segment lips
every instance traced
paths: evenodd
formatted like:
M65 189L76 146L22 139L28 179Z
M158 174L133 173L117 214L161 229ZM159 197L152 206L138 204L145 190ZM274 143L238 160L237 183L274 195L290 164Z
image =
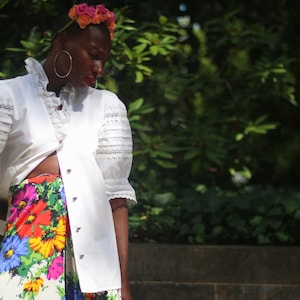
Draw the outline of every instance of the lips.
M96 81L94 77L86 77L84 81L84 83L88 86L92 86L95 82Z

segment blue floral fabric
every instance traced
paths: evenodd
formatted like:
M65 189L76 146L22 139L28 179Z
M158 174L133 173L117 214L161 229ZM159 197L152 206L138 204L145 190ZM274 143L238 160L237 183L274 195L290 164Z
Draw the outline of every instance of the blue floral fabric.
M22 299L31 300L45 299L58 300L108 300L121 300L120 290L112 290L99 293L83 294L80 289L74 260L72 242L68 222L68 218L63 183L59 176L49 174L25 180L19 185L11 187L10 191L9 206L5 235L0 245L0 300Z

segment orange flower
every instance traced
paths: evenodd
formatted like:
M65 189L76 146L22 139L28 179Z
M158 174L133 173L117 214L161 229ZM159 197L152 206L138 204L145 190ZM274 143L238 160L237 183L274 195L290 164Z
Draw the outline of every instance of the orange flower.
M113 32L116 26L115 23L115 17L114 13L110 11L102 4L95 7L93 6L88 6L85 2L77 5L75 4L69 11L68 15L71 20L61 29L57 32L61 32L65 30L75 22L77 22L81 29L85 29L89 24L99 24L103 22L107 27L110 32L111 38L112 39L114 35Z
M32 281L27 282L23 285L24 289L28 292L31 292L38 293L40 289L43 285L44 284L44 280L40 277Z
M52 174L46 174L48 175L39 176L31 178L28 179L28 183L31 183L40 184L44 182L51 182L55 180L58 175Z
M6 225L6 231L10 231L13 226L13 224L7 222Z
M102 16L100 14L96 14L92 22L94 24L101 24L99 23L103 22Z
M74 5L70 10L68 16L72 19L76 19L77 15L76 14L76 9L77 5Z
M82 14L84 15L80 15L77 19L77 22L79 25L81 29L83 29L88 25L91 23L91 17L88 16L88 15Z
M106 28L107 26L108 31L113 32L115 30L116 26L117 25L113 22L111 23L106 23Z

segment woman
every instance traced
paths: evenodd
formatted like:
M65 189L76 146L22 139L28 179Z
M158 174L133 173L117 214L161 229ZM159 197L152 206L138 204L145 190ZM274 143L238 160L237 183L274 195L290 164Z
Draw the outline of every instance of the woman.
M114 14L102 5L92 6L80 4L72 7L68 15L68 20L57 33L48 56L42 65L32 58L26 60L27 75L0 82L0 197L3 216L3 203L9 199L6 221L6 231L0 249L0 299L116 299L131 300L128 276L128 217L127 204L136 202L135 192L128 182L132 159L132 138L124 104L112 93L105 90L99 91L91 87L103 73L104 63L109 58L114 27Z

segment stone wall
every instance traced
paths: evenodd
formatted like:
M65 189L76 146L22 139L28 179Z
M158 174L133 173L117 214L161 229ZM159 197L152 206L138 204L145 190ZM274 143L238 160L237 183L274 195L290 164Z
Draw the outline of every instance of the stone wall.
M129 262L131 283L134 300L181 300L185 299L193 300L300 300L300 247L278 247L206 246L171 245L151 244L130 244L130 257Z

